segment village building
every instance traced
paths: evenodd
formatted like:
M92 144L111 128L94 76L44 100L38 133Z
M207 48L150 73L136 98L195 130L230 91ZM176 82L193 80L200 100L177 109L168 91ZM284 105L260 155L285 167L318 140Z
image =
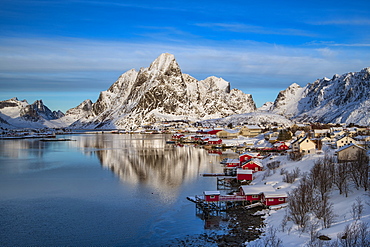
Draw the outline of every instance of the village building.
M215 128L213 129L202 129L197 131L197 133L201 134L214 135L220 131L224 130L221 128Z
M284 151L289 149L289 147L285 142L281 141L277 142L273 144L273 149L277 151Z
M282 204L287 202L287 197L288 197L287 193L283 192L278 192L274 191L276 192L267 192L262 194L261 202L265 205L268 206L272 206Z
M203 192L204 196L204 200L207 202L214 202L219 201L220 193L220 191L205 191Z
M241 163L241 168L245 170L248 169L248 170L252 170L254 172L261 171L263 170L263 166L260 160L256 159L252 159L248 161L242 164Z
M275 192L275 189L270 185L241 185L239 189L239 193L244 196L246 196L246 200L250 202L250 203L261 202L262 198L262 194L265 193Z
M227 158L224 162L226 167L238 167L240 166L240 162L239 159L237 159Z
M354 161L358 159L361 155L366 155L367 150L353 143L352 143L339 148L336 152L338 162Z
M311 154L316 152L316 144L306 136L296 140L291 143L293 153L294 152L304 153L307 154Z
M330 134L330 129L314 129L313 132L315 138L319 138L324 137L328 135L329 132Z
M332 139L329 137L322 137L320 140L323 145L331 145L332 143Z
M250 160L254 158L262 158L259 153L256 153L246 152L244 153L240 155L239 154L239 159L240 163L242 163L246 161Z
M262 133L262 128L256 125L244 125L240 130L239 134L246 137L254 137Z
M231 139L233 138L237 138L239 133L239 130L223 129L225 130L222 130L216 133L216 136L220 138Z
M330 133L331 138L336 138L344 135L347 133L343 130L339 131L335 131Z
M279 132L269 132L265 134L264 135L265 140L267 140L271 143L275 143L277 141L279 134Z
M250 170L237 169L237 180L240 181L246 180L247 181L252 181L253 179L253 172L254 171Z
M368 136L360 135L353 138L356 140L356 144L361 147L366 148L364 149L370 148L370 136Z
M297 130L294 134L295 137L298 138L304 137L306 134L306 132L302 130Z
M347 145L352 143L356 144L356 141L352 138L347 135L344 135L339 137L335 140L335 144L337 148L340 148Z

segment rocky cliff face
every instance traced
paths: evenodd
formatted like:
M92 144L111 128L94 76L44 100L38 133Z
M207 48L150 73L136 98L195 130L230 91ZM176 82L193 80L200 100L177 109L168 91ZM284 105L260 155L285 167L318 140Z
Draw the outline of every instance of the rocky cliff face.
M173 55L165 53L160 55L148 68L141 68L138 72L133 69L128 71L119 77L117 81L106 91L101 92L99 98L96 103L92 104L91 110L83 117L72 124L72 127L93 128L119 128L128 129L135 128L142 125L150 124L161 121L185 119L190 120L200 120L204 119L225 117L232 114L250 112L255 111L256 107L251 95L245 94L239 90L235 89L230 90L230 83L220 78L212 77L199 81L189 75L182 73L180 68ZM73 113L68 111L66 115L70 117Z
M45 120L51 120L59 118L63 116L64 114L60 111L56 112L54 111L52 112L48 107L43 104L42 100L38 100L33 103L34 104L27 105L21 108L20 111L20 115L24 120L36 122L36 121Z
M317 80L313 84L308 84L303 88L293 84L287 90L280 92L274 103L272 111L300 121L316 121L324 123L356 123L362 125L370 125L370 67L364 69L359 72L353 72L340 75L334 75L332 79L325 78Z

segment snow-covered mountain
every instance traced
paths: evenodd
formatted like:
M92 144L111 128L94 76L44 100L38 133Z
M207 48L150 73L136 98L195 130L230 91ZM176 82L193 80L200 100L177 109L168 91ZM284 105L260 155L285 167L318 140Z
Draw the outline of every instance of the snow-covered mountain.
M271 110L273 113L280 114L298 121L306 121L328 123L354 123L362 125L370 125L370 66L358 72L347 73L340 76L335 74L332 79L325 78L316 80L313 84L308 84L303 88L296 84L293 84L285 90L280 92Z
M16 97L5 101L0 101L0 120L1 126L8 128L27 128L31 127L35 128L52 127L57 127L52 121L59 118L65 115L60 111L51 111L48 107L43 104L42 100L38 100L31 104L30 104L25 100L19 101Z
M163 53L147 68L142 68L138 71L132 69L121 75L115 83L106 91L101 92L98 100L91 105L91 109L86 108L84 111L73 111L69 110L66 114L65 118L78 120L71 125L71 127L80 128L116 128L131 129L139 126L161 121L185 119L188 120L200 120L225 117L230 115L256 111L256 107L251 95L243 92L237 89L230 90L230 83L220 78L214 77L210 77L200 81L186 74L183 74L173 54ZM84 116L80 117L82 112Z

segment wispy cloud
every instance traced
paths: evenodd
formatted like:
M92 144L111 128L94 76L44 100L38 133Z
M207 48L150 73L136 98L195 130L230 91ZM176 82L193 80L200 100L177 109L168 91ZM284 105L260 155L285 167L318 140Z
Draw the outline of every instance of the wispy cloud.
M266 34L281 35L304 36L313 37L317 35L313 33L303 30L296 29L290 28L276 28L259 26L255 25L251 25L240 23L197 23L196 26L209 28L216 29L221 31L225 31L239 33L251 33Z
M342 47L370 47L370 43L337 43L333 41L313 41L308 43L305 45L320 46L325 46Z
M370 64L370 57L367 52L359 53L352 57L348 50L311 46L296 48L256 42L213 42L206 45L166 43L149 43L106 41L66 38L56 40L52 39L10 38L2 37L0 41L0 88L17 91L21 87L25 90L59 90L71 88L75 90L87 90L101 88L105 90L122 73L133 68L147 67L161 52L168 52L174 54L183 72L200 79L213 75L223 78L231 82L232 87L242 89L248 92L248 88L273 88L282 89L292 82L297 82L303 85L318 78L362 69ZM10 81L15 82L13 90Z
M308 22L309 24L316 25L344 25L363 26L369 26L370 24L370 19L368 18L352 18L348 17L350 18L340 19L331 19L315 21Z

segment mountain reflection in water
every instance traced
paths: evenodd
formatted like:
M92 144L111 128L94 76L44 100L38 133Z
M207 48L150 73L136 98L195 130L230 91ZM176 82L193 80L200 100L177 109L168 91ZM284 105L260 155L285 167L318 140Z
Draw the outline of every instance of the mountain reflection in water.
M132 184L144 184L153 188L154 193L158 193L164 203L172 203L178 196L178 190L184 182L190 181L204 172L220 172L215 166L210 170L210 163L218 163L219 160L217 156L210 157L204 149L196 148L190 146L180 147L173 145L166 144L166 139L170 136L162 135L143 135L139 134L133 135L110 135L102 134L89 138L81 138L71 145L76 145L83 151L85 155L96 155L100 161L102 166L111 170L119 177L122 182Z

